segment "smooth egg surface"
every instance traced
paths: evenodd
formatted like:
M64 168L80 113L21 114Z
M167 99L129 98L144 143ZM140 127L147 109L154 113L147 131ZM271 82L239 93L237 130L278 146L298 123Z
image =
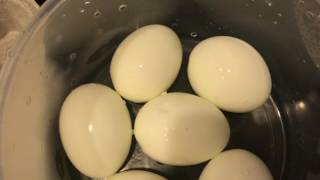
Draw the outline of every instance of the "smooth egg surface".
M130 171L125 171L117 174L110 178L110 179L108 178L107 180L165 180L167 179L157 174L146 171L140 170L128 170Z
M234 150L229 150L221 153L208 163L198 180L255 180L259 179L260 180L274 180L269 170L262 160L260 160L257 156L250 152L245 150L237 149L232 149Z

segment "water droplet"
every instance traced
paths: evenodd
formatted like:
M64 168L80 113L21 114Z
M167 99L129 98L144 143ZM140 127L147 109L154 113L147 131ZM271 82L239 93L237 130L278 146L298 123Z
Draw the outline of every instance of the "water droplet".
M84 13L85 11L85 9L81 9L80 12L80 13Z
M94 16L97 17L101 16L102 13L97 9L94 13Z
M265 4L266 2L267 6L272 7L273 4L272 1L268 0L265 0Z
M60 43L62 41L63 37L60 33L59 35L57 35L55 39L56 43Z
M77 83L78 82L74 79L72 79L71 82L71 86L75 86Z
M276 21L273 21L273 24L276 25L278 24L278 21L274 20Z
M284 15L281 13L276 14L280 17L282 17Z
M74 61L77 57L77 53L71 53L69 56L70 63L73 63Z
M191 32L190 35L192 38L196 38L198 35L198 33L196 32Z
M311 19L312 18L314 17L314 13L310 11L307 11L306 14L307 17Z
M26 105L29 106L31 104L32 100L31 96L28 96L26 100Z
M61 18L65 18L67 15L65 13L61 15Z
M91 3L91 1L86 1L85 0L84 5L90 5Z
M304 4L306 2L303 0L299 0L298 3L300 4Z
M306 64L308 62L304 59L303 59L300 61L304 64Z
M316 64L316 66L320 71L320 64Z
M260 18L264 17L263 16L263 15L259 13L258 16Z
M171 27L177 27L178 25L178 24L174 22L174 23L171 24Z
M118 11L121 12L126 10L128 6L126 4L122 4L118 7Z
M100 28L98 29L97 30L97 34L101 35L102 34L104 33L104 29Z

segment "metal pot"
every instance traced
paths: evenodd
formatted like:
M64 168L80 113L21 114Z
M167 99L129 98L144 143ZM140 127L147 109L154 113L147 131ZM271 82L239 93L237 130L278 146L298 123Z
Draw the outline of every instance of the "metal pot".
M64 1L52 0L45 3L38 15L20 40L1 73L0 90L0 139L1 149L0 179L6 180L23 179L37 180L76 179L87 179L74 168L66 156L60 143L58 131L58 116L62 102L71 89L79 85L90 82L97 82L112 86L108 69L113 52L126 35L144 25L157 23L167 25L176 31L183 42L184 52L184 63L178 78L169 91L177 91L192 92L186 76L186 67L189 53L198 42L210 36L225 35L238 37L252 44L263 56L271 72L273 83L272 95L263 106L250 113L236 114L225 112L232 129L231 140L227 148L244 148L257 154L268 166L276 180L320 180L320 113L319 109L320 99L320 19L320 1L316 0L213 0L134 0L62 0ZM164 165L154 161L143 154L137 144L133 142L131 154L122 169L143 168L151 169L171 179L196 180L206 163L189 167L177 167ZM128 103L133 118L142 104Z

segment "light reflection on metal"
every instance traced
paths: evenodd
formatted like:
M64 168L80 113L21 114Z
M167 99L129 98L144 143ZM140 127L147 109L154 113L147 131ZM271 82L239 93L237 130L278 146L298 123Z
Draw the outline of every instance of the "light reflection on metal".
M305 110L306 109L306 105L305 102L302 101L298 101L296 104L296 109L299 110Z

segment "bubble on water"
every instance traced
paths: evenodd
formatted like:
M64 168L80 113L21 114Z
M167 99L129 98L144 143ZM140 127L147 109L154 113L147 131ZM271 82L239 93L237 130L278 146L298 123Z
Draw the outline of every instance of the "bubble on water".
M120 12L125 11L127 9L128 5L124 4L120 4L122 5L119 5L118 10Z
M278 24L278 21L274 20L276 21L273 21L273 24L276 25Z
M306 2L303 0L299 0L298 3L300 4L304 4Z
M84 13L85 11L85 9L81 9L80 12L80 13Z
M277 13L277 16L282 17L284 15L281 13Z
M263 16L260 12L258 15L259 18L262 18Z
M61 18L65 18L67 15L65 13L61 15Z
M190 35L192 38L196 38L198 35L198 33L196 32L191 32Z
M306 64L308 62L304 59L303 59L300 61L304 64Z
M267 6L272 7L273 3L273 2L269 0L265 0L265 4L266 2Z
M309 11L307 11L306 14L307 17L311 19L312 18L315 16L313 12Z
M245 4L246 7L250 7L250 4L248 3Z
M86 1L85 0L84 5L90 5L91 3L91 1Z
M316 66L320 71L320 64L316 64Z
M97 9L94 13L94 17L100 17L102 13Z
M250 0L250 2L255 3L255 0Z
M26 100L26 104L27 106L31 104L32 103L32 99L31 96L28 96Z

